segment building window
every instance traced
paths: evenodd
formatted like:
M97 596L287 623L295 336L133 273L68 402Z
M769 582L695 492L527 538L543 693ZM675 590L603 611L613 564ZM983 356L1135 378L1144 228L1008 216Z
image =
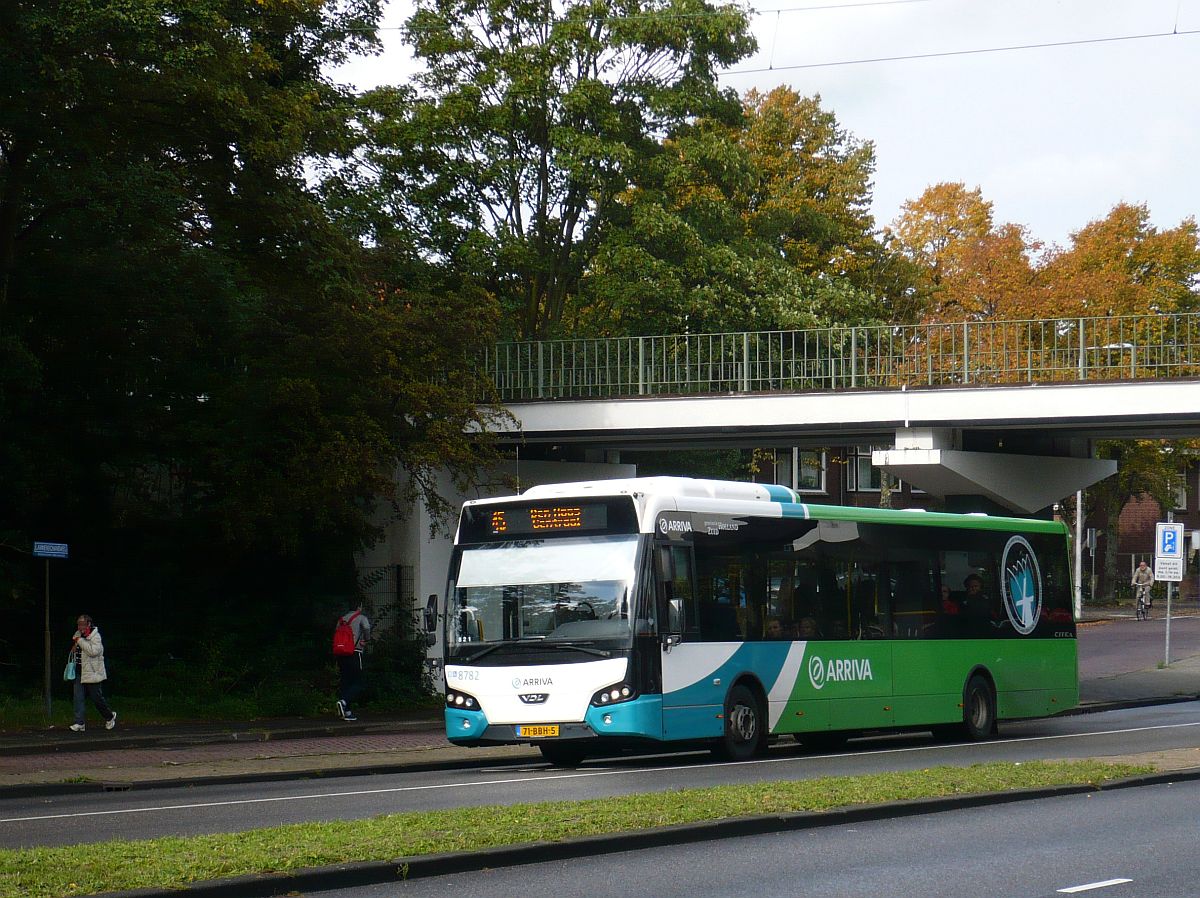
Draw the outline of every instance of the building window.
M847 488L852 491L865 492L880 492L883 471L872 464L872 453L875 449L884 447L854 447L849 452L847 460ZM894 491L900 488L900 481L892 475L888 474L889 488Z
M797 466L795 488L798 492L821 493L826 493L826 456L824 451L808 450L797 450Z
M773 450L774 460L773 483L790 488L794 486L794 448L778 448Z

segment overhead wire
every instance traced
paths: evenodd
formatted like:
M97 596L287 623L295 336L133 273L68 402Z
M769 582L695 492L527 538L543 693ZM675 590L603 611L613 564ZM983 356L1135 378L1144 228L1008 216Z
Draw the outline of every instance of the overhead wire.
M943 51L820 62L721 71L716 73L720 77L771 72L916 60L921 59L940 58L1039 49L1078 46L1200 34L1200 29L1180 30L1176 28L1171 31L1060 41Z

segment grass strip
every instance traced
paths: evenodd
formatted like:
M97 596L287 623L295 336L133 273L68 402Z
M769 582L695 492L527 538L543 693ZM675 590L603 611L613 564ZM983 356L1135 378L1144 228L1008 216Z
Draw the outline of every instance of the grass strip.
M938 767L915 771L678 790L601 799L402 813L361 820L289 825L233 834L131 841L112 841L97 845L0 851L0 895L4 898L52 898L153 887L180 888L194 882L246 874L287 872L302 868L368 860L382 861L441 852L474 850L764 814L827 810L856 805L1083 783L1093 784L1155 771L1153 767L1078 761L1066 762L991 763L962 767Z

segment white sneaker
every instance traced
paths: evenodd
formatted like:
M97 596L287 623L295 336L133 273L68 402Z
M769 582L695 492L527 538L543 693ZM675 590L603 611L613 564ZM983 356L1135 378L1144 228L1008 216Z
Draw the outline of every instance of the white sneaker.
M339 717L345 719L347 714L347 707L344 701L339 699L336 703L337 710Z
M85 725L81 724L73 724L68 728L74 732L85 732Z
M105 727L107 730L111 730L115 728L117 716L115 711L112 716L109 720L105 722Z

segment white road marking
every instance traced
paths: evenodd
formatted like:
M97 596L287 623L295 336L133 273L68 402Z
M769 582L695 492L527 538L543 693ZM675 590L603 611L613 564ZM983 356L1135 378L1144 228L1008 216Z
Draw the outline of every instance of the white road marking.
M525 783L621 775L664 774L662 767L589 770L571 773L514 778L396 787L368 790L359 790L168 805L5 818L0 818L0 824L104 816L111 816L283 802L459 789L496 785L512 785ZM954 745L960 749L975 748L980 749L997 745L1128 734L1200 726L1198 722L1101 731L1086 733L1024 737ZM860 757L946 750L947 745L931 744L899 748L853 751L824 755L820 759L839 757ZM740 762L726 762L720 765L724 768L810 762L818 758L804 757L766 758ZM672 766L668 772L704 769L713 767L711 761L700 764Z
M1060 889L1056 892L1067 894L1073 894L1120 884L1132 882L1132 880L1127 878L1118 878L1104 881Z

